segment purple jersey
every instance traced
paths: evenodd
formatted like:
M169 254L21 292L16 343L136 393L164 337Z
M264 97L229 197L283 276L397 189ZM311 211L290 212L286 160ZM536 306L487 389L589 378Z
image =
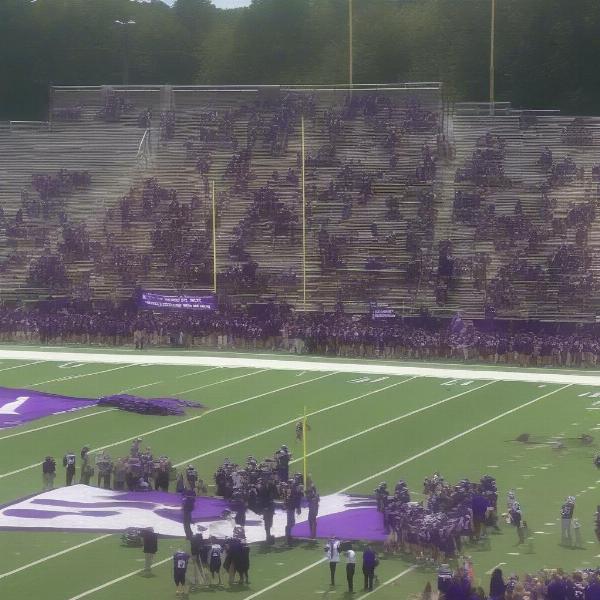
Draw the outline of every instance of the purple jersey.
M174 569L177 572L185 572L187 568L188 562L190 557L188 553L182 552L178 552L173 555Z

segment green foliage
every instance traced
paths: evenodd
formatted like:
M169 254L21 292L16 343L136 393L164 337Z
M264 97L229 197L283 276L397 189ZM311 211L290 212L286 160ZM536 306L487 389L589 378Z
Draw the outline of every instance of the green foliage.
M309 84L345 83L348 76L348 0L255 0L249 8L220 11L208 0L177 0L172 8L161 2L139 4L126 0L1 0L0 13L0 118L43 118L46 113L47 89L50 84L79 85L121 83L125 45L129 47L130 83L242 83L251 84L284 83ZM357 83L442 80L450 96L460 100L486 100L489 86L490 0L354 0L354 78ZM496 51L497 55L496 86L498 100L510 100L517 106L561 109L573 113L593 113L600 99L600 75L594 64L600 50L600 15L594 0L497 0ZM136 23L126 34L114 21L135 19Z

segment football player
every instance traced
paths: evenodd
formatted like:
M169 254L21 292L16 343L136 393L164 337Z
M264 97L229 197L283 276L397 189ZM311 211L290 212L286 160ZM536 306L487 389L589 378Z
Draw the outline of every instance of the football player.
M63 465L66 469L66 485L68 486L72 485L73 479L75 475L76 461L76 455L72 452L68 452L63 458Z
M54 480L56 473L56 463L53 457L47 456L44 461L42 465L43 477L43 485L45 491L53 489L54 485Z
M186 572L190 556L181 550L179 550L173 555L174 575L174 580L176 587L176 593L177 597L184 596L186 591L185 586Z

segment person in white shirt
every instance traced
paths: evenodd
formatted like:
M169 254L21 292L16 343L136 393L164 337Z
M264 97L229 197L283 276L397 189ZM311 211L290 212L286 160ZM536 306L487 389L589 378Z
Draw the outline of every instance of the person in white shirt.
M350 544L346 552L346 574L348 585L348 590L351 594L353 591L353 582L355 571L356 555Z
M340 542L336 536L332 536L327 544L324 548L325 554L329 562L331 581L331 586L335 586L335 574L337 566L340 560Z

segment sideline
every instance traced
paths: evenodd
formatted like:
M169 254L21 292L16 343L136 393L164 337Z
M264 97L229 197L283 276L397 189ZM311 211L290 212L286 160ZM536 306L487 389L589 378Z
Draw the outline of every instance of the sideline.
M280 359L238 358L218 356L195 356L154 354L125 356L113 353L51 352L24 350L8 350L0 349L0 359L35 360L62 362L75 362L141 365L170 365L243 368L322 372L338 372L385 375L430 377L434 378L534 382L550 384L576 384L600 387L600 376L575 374L566 371L562 373L539 371L522 372L506 370L471 370L466 367L459 369L438 367L406 366L373 363L365 364L354 362L337 361L324 362Z

